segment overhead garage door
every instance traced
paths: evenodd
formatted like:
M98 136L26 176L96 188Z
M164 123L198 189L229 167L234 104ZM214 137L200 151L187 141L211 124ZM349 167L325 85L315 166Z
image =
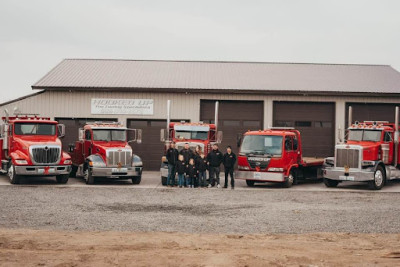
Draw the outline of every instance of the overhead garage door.
M400 107L400 103L398 104L364 103L346 103L346 128L348 124L348 107L352 105L353 115L353 121L385 121L394 122L395 116L395 109L396 105Z
M65 130L65 136L62 140L63 148L64 151L68 151L68 146L69 144L73 144L78 140L79 136L79 131L78 133L79 128L81 128L88 122L100 121L109 122L115 122L118 120L116 119L112 119L92 118L56 118L54 119L60 123L60 124L64 124L66 129Z
M166 120L143 120L129 119L127 123L128 128L142 129L142 144L137 144L136 142L131 144L134 154L136 154L142 158L144 166L144 170L159 170L161 163L161 158L164 154L164 144L160 140L160 131L162 128L166 128ZM132 138L131 134L128 134L129 138ZM173 121L182 121L180 120L170 120ZM188 122L190 120L185 120Z
M220 149L224 152L227 145L231 145L235 153L238 153L237 140L237 136L242 134L248 130L256 130L263 129L263 101L219 101L219 130L223 131L223 140ZM215 111L215 100L201 100L200 120L206 123L214 123Z
M335 127L334 123L335 111L335 107L334 103L297 102L274 102L273 113L273 123L275 127L294 127L301 132L303 149L303 155L313 157L323 157L332 156L334 151L334 135Z

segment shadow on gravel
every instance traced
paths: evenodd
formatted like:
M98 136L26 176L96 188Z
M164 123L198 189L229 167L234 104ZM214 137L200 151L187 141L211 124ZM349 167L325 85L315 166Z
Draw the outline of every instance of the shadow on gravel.
M216 215L220 216L224 214L230 214L235 211L258 208L261 206L251 205L233 205L229 207L212 204L208 204L200 206L196 205L181 205L145 204L117 203L114 204L107 205L105 204L101 204L94 207L89 207L77 206L85 211L109 211L117 213L133 213L137 212L142 213L156 213L160 212L171 213L179 213L186 214L192 216L211 216Z

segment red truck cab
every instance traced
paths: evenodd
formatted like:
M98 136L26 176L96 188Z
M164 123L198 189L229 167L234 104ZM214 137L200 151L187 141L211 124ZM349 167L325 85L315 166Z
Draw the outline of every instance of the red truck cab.
M141 144L141 130L137 129L128 129L119 123L109 122L96 122L86 124L83 129L79 129L79 140L70 145L69 151L72 159L72 166L71 177L81 176L85 179L87 184L94 184L97 177L101 177L117 179L131 179L133 184L140 184L143 166L141 158L133 153L130 143L135 141ZM128 131L133 131L136 139L127 141Z
M398 116L396 114L397 127L396 123L364 121L360 123L356 122L349 127L346 141L335 146L335 156L325 160L327 164L324 169L324 182L327 187L335 187L340 183L344 181L367 182L371 189L378 190L382 188L388 180L400 178L399 159L400 159L398 137ZM398 114L398 108L395 112Z
M300 179L311 178L318 178L322 176L322 166L325 160L321 158L303 158L302 153L302 147L300 131L290 128L271 128L271 129L255 131L249 131L244 134L238 158L238 169L235 178L246 180L247 186L253 186L257 182L278 182L283 183L286 187L290 187Z
M21 182L21 177L38 176L56 176L57 183L67 183L71 167L71 159L69 155L62 151L62 145L59 138L64 136L65 129L63 125L48 118L31 115L20 114L12 117L2 117L4 124L1 125L1 136L0 140L1 152L1 168L3 172L6 172L12 184L17 184Z

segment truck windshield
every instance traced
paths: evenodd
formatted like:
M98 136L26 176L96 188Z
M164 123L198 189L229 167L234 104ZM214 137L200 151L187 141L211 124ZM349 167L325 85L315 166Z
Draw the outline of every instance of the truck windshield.
M282 152L282 136L257 135L246 135L243 140L241 151L241 153L245 153L247 154L251 153L256 154L266 154L272 156L281 156Z
M16 123L14 127L16 127L14 131L16 135L46 135L50 136L56 134L56 126L55 124L35 123Z
M96 141L126 141L126 131L124 130L108 130L103 129L99 130L93 130L93 140Z
M207 140L208 138L208 132L200 131L175 131L175 138L180 139L186 139L203 140Z
M370 130L358 129L356 130L351 130L349 131L348 140L353 141L372 141L376 142L381 140L382 131L380 130Z

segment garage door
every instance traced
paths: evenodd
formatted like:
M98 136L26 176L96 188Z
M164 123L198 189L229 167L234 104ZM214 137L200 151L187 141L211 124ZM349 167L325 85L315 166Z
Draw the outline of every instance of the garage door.
M263 101L219 101L219 130L223 131L223 140L220 149L224 152L227 145L231 145L235 153L238 153L237 140L237 136L242 134L248 130L256 130L263 129ZM206 123L214 123L215 111L215 100L201 100L200 120Z
M394 122L395 116L395 109L396 105L400 107L400 104L389 104L367 103L346 103L346 127L348 124L348 107L352 105L353 115L353 121L385 121Z
M140 144L135 143L131 144L134 153L141 157L143 161L144 166L144 170L159 170L161 163L161 158L164 154L164 144L160 140L160 131L162 128L166 128L166 120L141 120L129 119L127 124L129 128L142 129L142 143ZM180 120L170 120L173 121L182 121ZM128 135L130 139L133 136ZM186 120L188 122L190 121Z
M68 146L69 144L73 144L78 140L79 136L79 128L81 128L88 122L100 121L109 122L116 122L117 120L118 119L86 118L56 118L54 119L60 123L60 124L64 124L66 129L65 130L65 136L62 140L63 148L64 151L68 151Z
M334 151L334 135L335 127L334 123L335 113L335 107L334 103L295 102L274 102L273 113L273 123L275 127L294 127L301 132L303 148L303 155L313 157L323 157L332 156Z

